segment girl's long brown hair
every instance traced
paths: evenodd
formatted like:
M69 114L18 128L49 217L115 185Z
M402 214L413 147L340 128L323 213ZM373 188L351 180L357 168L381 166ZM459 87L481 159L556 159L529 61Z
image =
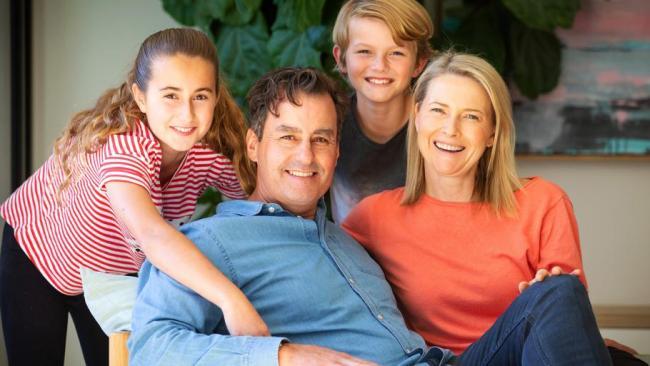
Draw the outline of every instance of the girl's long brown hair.
M161 31L150 36L142 43L132 69L121 86L106 91L97 101L95 107L77 113L54 144L54 156L56 164L64 173L64 178L57 190L57 195L60 199L61 194L83 170L87 154L95 153L111 135L131 131L137 119L147 123L146 115L139 110L131 91L131 86L135 83L142 91L146 91L151 75L152 62L158 57L178 54L201 57L213 63L217 77L217 100L212 125L203 140L210 148L228 157L232 162L244 190L249 194L253 191L255 182L254 171L252 165L246 156L244 140L246 126L244 117L219 74L219 64L215 46L203 32L187 28L175 28Z

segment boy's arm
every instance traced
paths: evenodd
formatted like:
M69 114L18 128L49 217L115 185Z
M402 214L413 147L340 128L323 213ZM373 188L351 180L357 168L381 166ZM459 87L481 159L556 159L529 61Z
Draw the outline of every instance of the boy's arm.
M106 183L106 191L115 215L128 229L141 246L148 260L161 270L221 308L230 334L235 335L256 335L263 336L269 334L267 326L243 293L208 260L189 239L165 221L157 210L145 188L131 183L113 181Z
M219 308L193 291L177 282L146 261L141 272L139 291L133 314L133 331L128 342L131 365L232 365L245 364L265 366L278 366L278 350L283 339L276 337L231 336L213 333L222 319L222 313Z

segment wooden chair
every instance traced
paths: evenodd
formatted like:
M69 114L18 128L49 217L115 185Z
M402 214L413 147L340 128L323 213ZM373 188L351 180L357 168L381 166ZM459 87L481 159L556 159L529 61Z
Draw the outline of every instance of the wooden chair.
M109 338L109 366L128 366L128 355L127 342L130 332L118 332L110 335Z

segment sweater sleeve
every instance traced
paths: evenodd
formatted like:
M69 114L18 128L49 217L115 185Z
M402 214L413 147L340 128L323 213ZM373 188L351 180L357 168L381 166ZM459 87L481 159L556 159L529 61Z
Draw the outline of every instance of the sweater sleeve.
M580 280L586 287L587 283L583 266L577 222L574 213L572 203L566 194L563 194L561 198L553 205L549 209L543 219L540 236L540 259L538 265L538 269L544 268L549 270L554 266L559 266L567 273L577 269L581 270Z

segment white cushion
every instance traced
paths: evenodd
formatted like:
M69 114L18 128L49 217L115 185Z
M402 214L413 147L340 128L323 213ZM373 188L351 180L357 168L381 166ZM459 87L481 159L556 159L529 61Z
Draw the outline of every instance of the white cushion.
M102 273L85 268L81 268L80 272L82 280L85 301L91 313L97 321L104 332L108 335L121 331L131 331L131 324L132 312L137 293L137 287L138 279L135 277Z

